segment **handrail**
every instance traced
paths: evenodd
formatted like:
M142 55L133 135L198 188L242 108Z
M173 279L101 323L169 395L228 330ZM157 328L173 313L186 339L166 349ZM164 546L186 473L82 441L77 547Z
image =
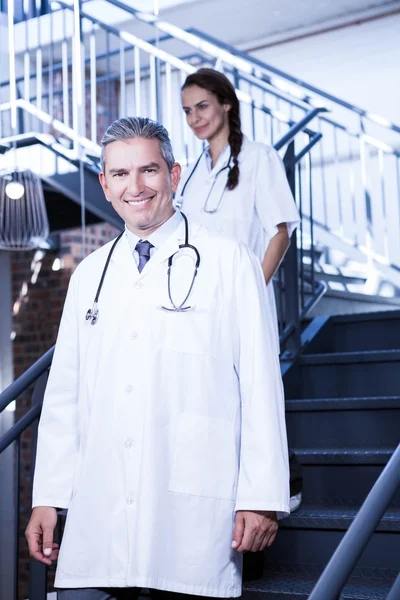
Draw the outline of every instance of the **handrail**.
M305 128L308 123L316 117L319 113L323 112L327 112L327 109L323 107L319 107L313 109L309 112L298 122L292 127L289 130L280 140L274 144L274 148L278 151L293 140L296 135Z
M238 49L196 29L185 30L161 20L153 14L140 11L129 6L119 0L108 0L109 3L125 11L140 21L153 26L161 31L204 51L205 53L221 59L228 64L238 67L249 73L259 69L267 71L295 85L347 109L372 122L394 131L400 134L400 127L384 118L356 106L286 73ZM309 104L309 98L304 100ZM274 83L269 80L270 85Z
M392 130L400 134L400 126L390 122L385 118L372 113L343 100L308 83L290 75L281 70L270 65L230 45L220 41L213 37L195 28L189 29L193 34L217 47L220 47L243 60L246 60L257 68L264 69L280 77L289 81L295 85L306 89L311 92L345 108L375 123ZM108 0L113 5L117 0ZM272 86L274 82L269 82Z
M42 408L42 404L37 404L30 408L28 412L23 415L13 426L0 437L0 454L11 444L40 416Z
M326 567L310 595L308 600L337 600L341 591L388 506L397 488L400 484L400 443L362 505L358 513Z
M20 376L3 391L0 395L0 413L12 402L20 395L27 390L29 386L33 383L50 367L54 352L55 346L53 346L34 363Z
M398 600L400 597L400 571L386 599L387 600Z

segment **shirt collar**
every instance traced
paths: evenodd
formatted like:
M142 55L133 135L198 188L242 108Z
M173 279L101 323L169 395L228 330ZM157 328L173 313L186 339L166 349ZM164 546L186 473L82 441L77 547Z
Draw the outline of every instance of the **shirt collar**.
M212 168L212 160L210 152L210 148L208 145L204 152L205 159L207 167L209 171L210 172L216 168L223 162L227 161L229 157L230 147L228 143L223 150L218 158L217 163Z
M125 224L125 230L131 251L133 253L139 240L147 239L157 251L171 236L179 226L183 218L179 212L175 211L173 215L162 225L157 229L148 237L140 237L128 229L128 228Z
M205 161L209 172L220 166L221 163L226 161L227 162L229 158L230 149L230 145L228 144L221 153L215 166L212 168L212 161L210 152L210 148L208 145L204 151ZM249 138L243 134L243 138L241 152L249 146L250 142Z

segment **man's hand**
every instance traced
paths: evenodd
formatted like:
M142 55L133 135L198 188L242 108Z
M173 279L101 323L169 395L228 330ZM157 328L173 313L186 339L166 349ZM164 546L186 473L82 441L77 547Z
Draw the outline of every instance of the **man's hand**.
M25 533L28 543L30 556L42 563L47 565L51 565L53 560L58 559L58 551L59 545L53 542L54 529L57 523L57 513L55 508L49 507L35 507L33 511Z
M250 551L255 552L263 550L274 542L278 529L277 516L275 511L237 511L236 516L234 529L232 547L240 552Z

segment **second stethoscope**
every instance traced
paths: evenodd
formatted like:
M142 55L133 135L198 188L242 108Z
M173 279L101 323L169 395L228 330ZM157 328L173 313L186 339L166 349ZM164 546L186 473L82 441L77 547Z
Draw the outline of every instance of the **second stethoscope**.
M162 309L169 312L184 312L194 308L194 306L184 306L192 291L200 263L200 255L196 247L189 243L188 222L186 215L180 212L184 220L185 224L185 240L183 244L179 245L178 251L169 257L167 274L168 284L168 295L171 303L171 307L160 306ZM181 250L187 248L194 253L195 257L194 270L191 282L187 293L183 301L178 305L173 301L171 291L171 274L174 258ZM95 325L98 321L99 313L98 303L100 294L112 255L117 244L125 232L123 230L119 235L114 242L110 250L102 273L97 291L94 300L92 308L87 310L85 317L86 320L91 322L91 325Z
M209 208L209 200L212 193L217 180L221 173L228 170L228 178L232 169L231 164L232 156L231 152L227 164L217 171L214 177L213 182L209 190L205 200L203 210L210 214L214 213L218 211L222 201L224 194L226 190L226 183L224 186L218 202L215 208ZM176 207L180 209L183 205L184 201L184 196L187 186L189 182L193 176L203 156L207 149L205 149L200 155L195 164L184 184L179 198L175 203Z

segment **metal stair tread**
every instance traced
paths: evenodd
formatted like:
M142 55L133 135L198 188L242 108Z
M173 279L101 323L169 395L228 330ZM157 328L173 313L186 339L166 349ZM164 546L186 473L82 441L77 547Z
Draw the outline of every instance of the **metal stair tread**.
M327 449L323 448L307 449L294 447L293 449L300 463L305 464L358 464L381 465L386 464L396 448L374 449L363 450L358 448L343 448L339 449L331 448Z
M341 529L346 530L358 513L359 507L341 505L327 506L303 505L291 515L282 521L280 525L283 528L290 528L331 529ZM400 507L391 507L384 515L377 528L377 531L395 531L400 532Z
M261 594L264 599L268 600L271 594L274 599L282 596L282 600L297 597L302 600L308 598L321 572L319 568L307 565L295 566L288 565L278 570L274 570L266 568L261 579L244 583L243 590L245 596L244 600L254 593ZM396 576L396 572L389 570L385 571L377 569L377 571L361 572L352 576L344 588L339 600L385 600Z
M392 361L400 361L400 349L388 349L384 350L376 350L344 352L313 354L302 355L300 359L300 364L303 365L339 364L354 363L375 362Z
M400 408L400 396L373 396L371 397L354 397L340 398L292 399L286 400L285 404L287 412L307 411L340 410L360 410L387 409Z
M385 311L369 312L357 314L353 314L333 315L331 317L333 323L338 324L360 322L382 321L399 320L400 318L400 310L393 310L389 311Z

